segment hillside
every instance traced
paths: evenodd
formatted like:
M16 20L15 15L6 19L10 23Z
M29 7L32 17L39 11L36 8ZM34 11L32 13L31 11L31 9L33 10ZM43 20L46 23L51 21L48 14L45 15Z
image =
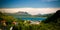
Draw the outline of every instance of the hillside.
M49 16L46 20L47 23L52 22L53 22L57 23L58 21L59 18L60 20L60 10L57 11L57 12L50 17Z
M49 27L50 30L60 30L60 10L57 11L56 13L51 16L51 17L48 17L45 21L42 21L43 23L46 24L46 25L43 26L46 26L48 28ZM46 25L47 25L47 26Z
M46 20L42 21L39 24L30 24L31 23L30 21L26 21L21 19L19 21L18 19L13 17L13 16L10 16L10 15L7 16L7 15L4 14L5 14L0 12L0 29L3 29L2 27L5 27L4 25L6 25L6 28L5 29L9 30L12 25L14 28L13 30L15 29L17 29L17 30L60 30L60 10L59 10L55 13L46 19ZM12 22L17 22L18 24L12 24ZM5 20L6 22L2 22L3 21ZM4 24L4 23L6 23ZM1 22L2 22L2 23ZM33 23L33 22L32 22Z

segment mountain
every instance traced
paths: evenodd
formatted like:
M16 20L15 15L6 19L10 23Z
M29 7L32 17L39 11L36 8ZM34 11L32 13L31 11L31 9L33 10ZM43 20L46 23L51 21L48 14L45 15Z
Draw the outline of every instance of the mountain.
M57 23L59 20L60 22L60 10L57 11L57 12L50 17L47 18L45 22L48 23L52 22Z
M16 12L15 14L22 15L31 15L27 12L18 11L20 12Z
M31 15L29 13L20 11L19 12L13 13L4 13L7 15L19 16L26 16Z
M33 16L42 17L49 17L53 15L55 13L52 13L48 14L39 14Z

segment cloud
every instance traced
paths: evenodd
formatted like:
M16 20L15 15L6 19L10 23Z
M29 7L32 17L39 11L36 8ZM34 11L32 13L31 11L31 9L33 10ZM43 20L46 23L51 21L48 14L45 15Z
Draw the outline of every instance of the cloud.
M3 12L10 13L14 13L19 11L28 12L30 14L35 15L41 13L39 14L44 14L53 13L57 11L58 10L60 10L60 8L3 8L1 9L0 7L0 11Z

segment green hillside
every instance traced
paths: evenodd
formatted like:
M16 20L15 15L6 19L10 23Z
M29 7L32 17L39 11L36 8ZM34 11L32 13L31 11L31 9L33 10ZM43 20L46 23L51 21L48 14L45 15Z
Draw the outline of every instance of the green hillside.
M13 29L14 30L60 30L60 10L58 11L54 14L48 17L46 20L42 21L38 24L29 24L32 22L23 20L19 19L21 20L19 20L15 18L12 16L8 15L8 16L0 12L0 29L4 29L9 30L12 25ZM18 24L12 24L12 22L16 22ZM7 22L2 22L5 21ZM7 28L2 28L5 27ZM4 25L4 23L5 23L5 24Z

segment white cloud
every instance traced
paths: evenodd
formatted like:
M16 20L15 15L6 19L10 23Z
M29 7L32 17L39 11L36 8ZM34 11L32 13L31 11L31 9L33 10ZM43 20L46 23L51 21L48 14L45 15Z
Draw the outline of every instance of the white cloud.
M58 10L60 10L60 8L3 8L1 9L0 7L0 11L4 12L13 13L20 11L22 11L27 12L33 15L41 13L39 14L46 14L56 12Z

